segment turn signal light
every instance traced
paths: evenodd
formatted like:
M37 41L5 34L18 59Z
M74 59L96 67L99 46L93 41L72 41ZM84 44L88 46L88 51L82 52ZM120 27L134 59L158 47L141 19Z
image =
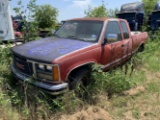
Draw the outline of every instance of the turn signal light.
M55 81L59 81L59 71L58 66L53 66L52 70L53 74L53 80Z

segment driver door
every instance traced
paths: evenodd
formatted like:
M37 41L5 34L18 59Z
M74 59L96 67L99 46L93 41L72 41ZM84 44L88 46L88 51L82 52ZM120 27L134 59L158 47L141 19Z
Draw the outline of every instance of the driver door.
M112 41L108 41L103 45L102 50L102 63L104 66L104 68L102 69L106 70L111 68L112 67L113 67L118 64L122 62L121 61L123 56L123 42L121 33L119 25L119 22L117 21L109 21L106 27L106 29L104 37L107 38L108 35L112 34L117 36L117 40L115 41L116 40Z

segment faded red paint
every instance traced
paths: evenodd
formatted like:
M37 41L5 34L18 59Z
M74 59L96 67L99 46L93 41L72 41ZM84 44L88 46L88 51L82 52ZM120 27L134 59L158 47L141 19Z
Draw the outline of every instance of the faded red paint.
M52 61L53 65L54 63L58 63L60 67L60 72L61 80L63 81L67 80L67 78L70 72L80 66L91 63L98 63L103 65L104 69L109 69L114 66L117 65L116 61L119 60L118 64L123 62L136 51L141 44L146 43L146 42L148 38L148 33L146 32L141 33L134 35L129 34L129 38L128 39L124 39L124 37L122 33L122 28L120 28L121 30L122 40L115 43L108 44L104 46L103 47L102 42L104 39L105 29L103 29L101 36L98 42L98 43L88 47L82 49L71 53L61 57ZM108 18L77 18L75 19L70 19L73 20L95 20L104 21L104 25L103 28L106 28L108 22L111 21L119 21L117 22L123 21L127 24L129 32L130 30L130 29L126 20L120 19L111 18L107 19ZM123 44L126 46L122 47L122 45ZM121 59L125 56L127 56L123 59Z
M110 19L104 18L76 18L78 19L73 19L71 20L85 21L89 20L90 21L103 21L103 25L101 33L99 38L97 42L91 43L93 42L79 41L74 42L76 41L66 38L56 37L47 38L42 40L34 41L18 46L12 48L13 55L14 54L18 56L20 60L22 58L27 60L25 61L21 60L25 63L25 65L31 62L33 70L34 71L30 71L30 72L36 73L36 67L33 66L36 64L43 64L56 65L60 67L58 68L59 72L60 80L58 81L46 81L41 83L42 80L38 80L38 78L37 77L37 81L32 83L34 85L46 90L49 90L50 92L54 92L54 90L60 90L64 88L66 87L66 82L63 81L67 81L69 76L72 71L82 66L88 65L89 64L93 64L97 63L102 65L102 68L104 71L110 69L115 66L125 62L129 57L131 57L134 52L136 52L141 45L147 42L148 37L148 33L146 32L139 33L137 34L131 35L129 27L127 21L122 19L108 18ZM104 38L107 26L110 21L114 21L118 22L119 30L120 28L120 33L116 33L115 32L116 36L121 35L122 39L118 41L115 41L111 43L107 42L108 43L104 44ZM20 64L16 64L17 68L13 65L12 64L11 68L16 77L22 80L25 80L27 76L24 77L27 71L23 71L22 73L15 69L19 68L22 70L26 67ZM129 37L125 40L122 31L122 26L121 28L120 22L124 22L127 26L127 28L129 32ZM55 88L56 84L61 85L65 85L65 87L61 86L61 89L59 88Z

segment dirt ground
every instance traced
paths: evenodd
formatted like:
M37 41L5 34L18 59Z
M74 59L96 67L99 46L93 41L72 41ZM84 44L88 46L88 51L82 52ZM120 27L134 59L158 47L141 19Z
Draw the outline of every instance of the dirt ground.
M104 109L99 107L91 106L87 108L82 110L83 111L80 111L71 115L66 115L60 116L62 117L58 120L113 120L113 119L109 113Z

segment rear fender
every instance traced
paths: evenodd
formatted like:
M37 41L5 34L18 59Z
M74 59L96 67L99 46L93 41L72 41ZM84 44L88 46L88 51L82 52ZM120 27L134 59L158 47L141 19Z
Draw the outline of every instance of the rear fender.
M138 52L143 52L144 50L144 43L142 42L138 48Z

